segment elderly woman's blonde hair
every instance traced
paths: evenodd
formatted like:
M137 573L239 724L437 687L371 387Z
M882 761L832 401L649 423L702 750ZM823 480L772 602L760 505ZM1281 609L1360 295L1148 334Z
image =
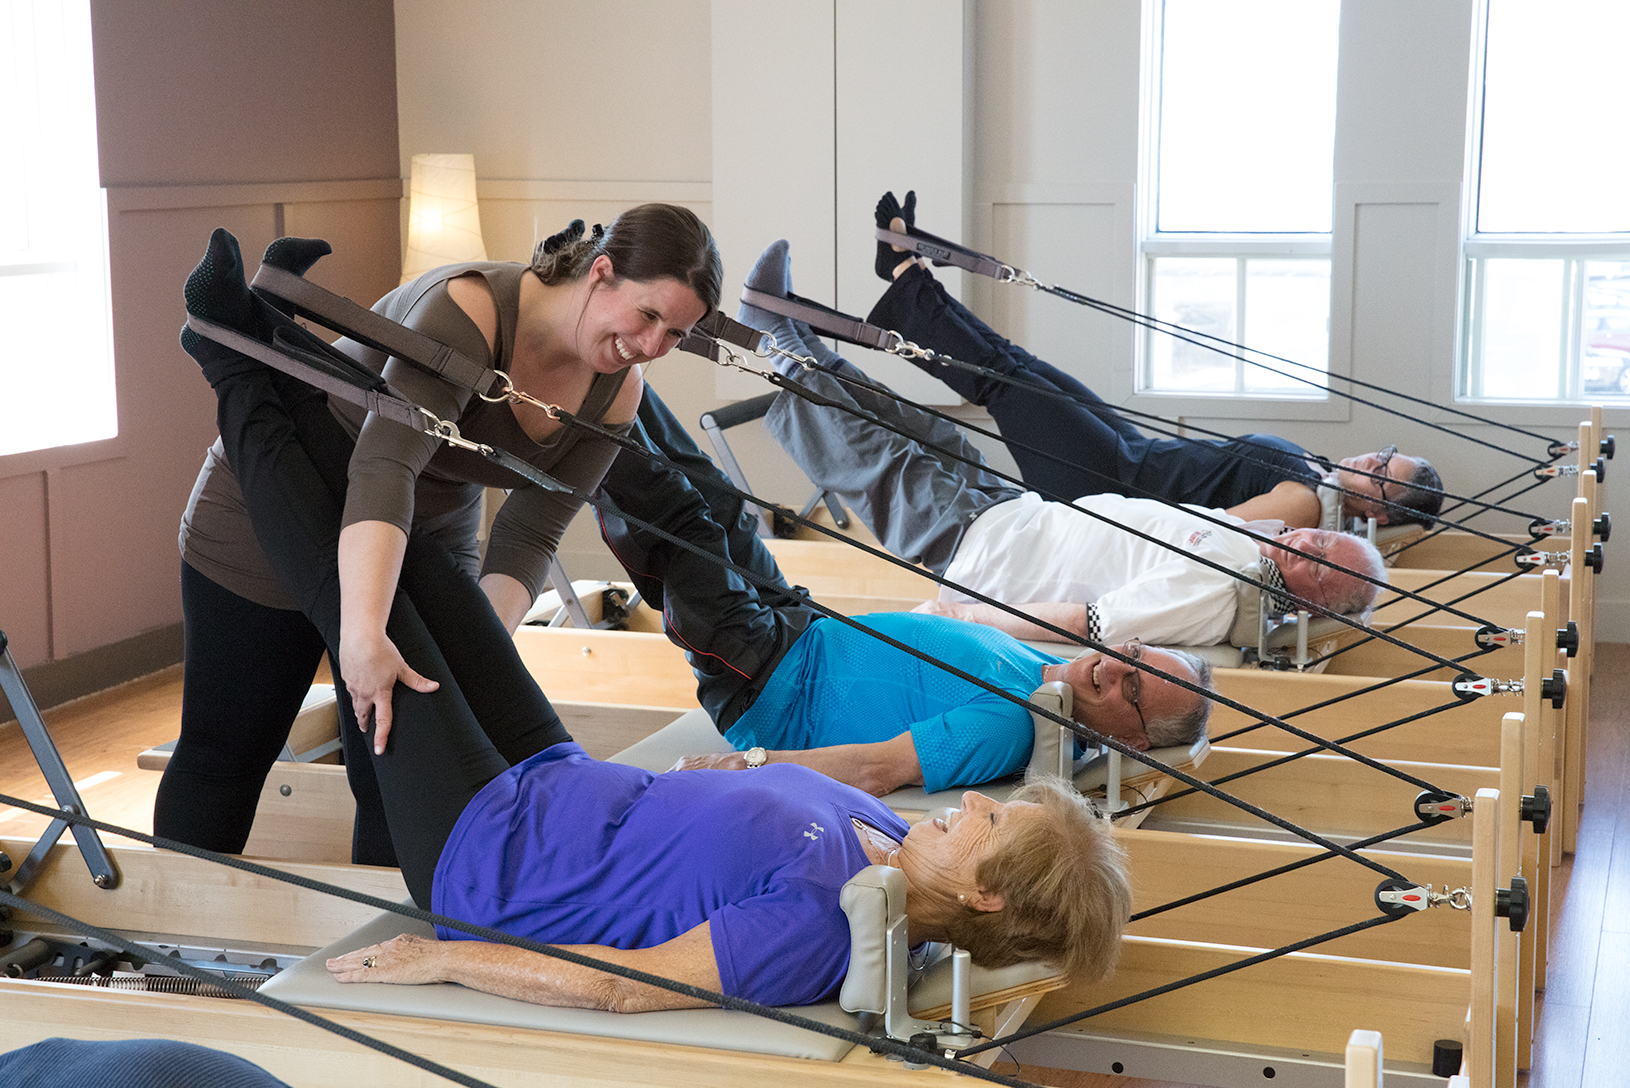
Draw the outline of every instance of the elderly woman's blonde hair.
M981 862L976 876L981 889L1002 894L1005 906L997 912L963 911L948 927L948 940L969 951L980 966L997 967L1030 960L1052 963L1075 981L1093 981L1108 974L1118 958L1122 928L1131 914L1132 893L1123 850L1114 839L1109 822L1069 784L1054 776L1032 776L1010 799L1041 804L1045 818L1013 822L997 853Z

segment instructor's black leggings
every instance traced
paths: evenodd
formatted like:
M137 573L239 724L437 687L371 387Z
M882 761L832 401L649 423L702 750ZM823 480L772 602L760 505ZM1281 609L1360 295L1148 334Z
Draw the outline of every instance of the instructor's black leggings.
M411 668L441 684L436 692L421 694L398 684L393 699L393 724L386 752L370 757L398 860L414 901L427 907L436 863L459 814L482 787L510 766L570 736L518 656L512 640L475 582L442 546L425 536L411 534L386 631ZM333 661L338 659L340 596L336 554L351 441L325 411L301 412L298 427L279 393L296 402L305 387L245 358L216 382L219 430L245 498L256 535L282 585L316 628Z

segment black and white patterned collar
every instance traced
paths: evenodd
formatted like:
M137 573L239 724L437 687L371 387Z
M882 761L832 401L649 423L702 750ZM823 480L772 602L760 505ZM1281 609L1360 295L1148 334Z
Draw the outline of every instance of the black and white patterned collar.
M1269 597L1268 606L1270 611L1282 614L1295 612L1300 606L1292 597L1280 569L1272 559L1263 556L1260 563L1260 579L1264 584Z

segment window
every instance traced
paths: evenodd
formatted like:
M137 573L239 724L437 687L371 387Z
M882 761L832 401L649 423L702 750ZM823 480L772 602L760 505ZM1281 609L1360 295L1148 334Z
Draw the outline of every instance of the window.
M5 167L0 172L0 325L7 339L0 356L0 455L113 437L117 430L110 335L105 206L99 185L88 0L0 0L0 145L5 148Z
M1152 189L1143 237L1145 310L1163 320L1291 360L1311 369L1272 363L1273 370L1153 331L1145 336L1140 387L1146 391L1321 398L1328 355L1332 186L1338 0L1158 0L1150 132Z
M1486 0L1479 127L1472 157L1475 193L1473 227L1465 243L1465 296L1459 394L1470 399L1531 401L1630 400L1630 204L1623 181L1630 170L1630 146L1619 134L1620 46L1630 29L1630 8L1616 0L1562 0L1538 6L1516 0Z

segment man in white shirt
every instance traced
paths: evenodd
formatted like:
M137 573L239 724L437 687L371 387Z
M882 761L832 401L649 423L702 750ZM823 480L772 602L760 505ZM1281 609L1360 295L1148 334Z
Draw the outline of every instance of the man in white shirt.
M827 403L782 392L765 419L769 430L816 484L840 496L893 554L918 562L962 587L1019 607L1036 619L1098 642L1135 638L1170 645L1210 645L1230 641L1243 600L1257 593L1240 575L1278 585L1326 613L1360 613L1372 606L1379 588L1347 571L1385 581L1385 567L1373 546L1353 535L1320 529L1284 530L1283 522L1247 522L1233 515L1111 495L1086 496L1069 505L1045 500L995 477L955 425L853 384L870 380L797 324L752 311L743 320L759 318L785 350L816 357L820 365L808 371L782 359L783 371ZM921 609L990 624L1021 638L1057 639L1057 634L948 588ZM856 408L898 426L914 439L844 409ZM1244 526L1277 542L1261 544L1228 526ZM1328 566L1295 552L1326 558Z

